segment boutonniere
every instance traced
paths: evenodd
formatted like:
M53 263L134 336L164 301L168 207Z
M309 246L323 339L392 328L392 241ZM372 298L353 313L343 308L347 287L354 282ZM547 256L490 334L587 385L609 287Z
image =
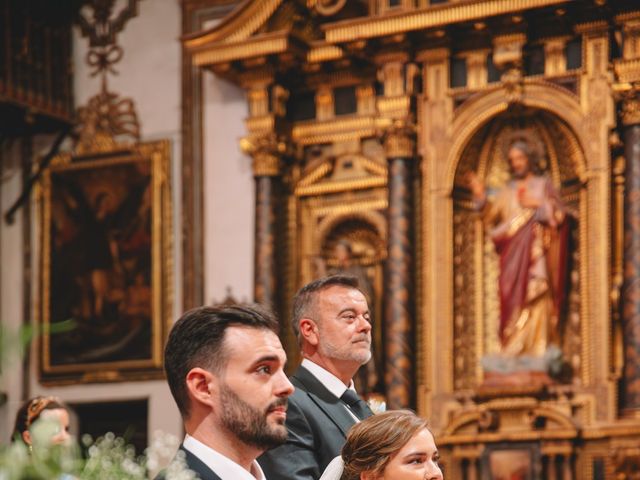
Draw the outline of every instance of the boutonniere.
M367 399L367 403L369 407L374 414L378 414L382 413L386 411L386 402L382 396L378 397L374 397Z

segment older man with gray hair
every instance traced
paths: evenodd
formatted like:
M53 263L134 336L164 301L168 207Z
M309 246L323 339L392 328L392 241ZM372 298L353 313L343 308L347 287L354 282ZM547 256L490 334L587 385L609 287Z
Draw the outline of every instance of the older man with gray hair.
M289 400L286 423L288 431L288 438L285 444L268 451L258 459L268 478L300 480L317 480L331 460L339 454L351 426L372 414L365 402L356 394L352 378L360 367L371 359L371 328L369 307L365 296L359 288L357 278L343 275L335 275L316 280L304 286L294 297L292 325L300 346L303 362L291 378L296 390Z

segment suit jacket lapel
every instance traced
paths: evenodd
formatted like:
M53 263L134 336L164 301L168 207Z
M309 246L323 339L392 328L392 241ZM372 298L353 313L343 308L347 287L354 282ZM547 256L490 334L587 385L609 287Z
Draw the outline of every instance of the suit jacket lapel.
M214 473L210 468L195 455L181 445L180 448L185 454L185 458L187 465L189 469L196 473L201 480L222 480L219 476Z
M340 430L346 438L347 432L356 422L348 412L342 401L334 395L314 376L306 369L300 365L292 377L292 383L306 392L310 398L327 416Z

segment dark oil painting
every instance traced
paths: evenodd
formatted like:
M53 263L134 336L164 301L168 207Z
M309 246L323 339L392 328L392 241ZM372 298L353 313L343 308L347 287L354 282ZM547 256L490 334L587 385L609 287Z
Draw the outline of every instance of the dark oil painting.
M43 191L43 286L42 314L45 331L50 325L51 331L43 336L42 360L43 376L50 378L78 378L90 381L101 381L101 372L162 367L159 358L161 312L154 311L154 298L162 293L162 269L155 248L162 248L163 242L156 209L161 209L162 195L154 191L154 164L150 158L136 155L122 158L109 158L52 167L46 179ZM61 331L55 332L56 325L68 325Z
M51 336L51 365L150 358L151 290L150 171L146 162L134 162L103 168L52 173L51 236L51 277L50 281L51 323L73 318L76 328L68 332Z

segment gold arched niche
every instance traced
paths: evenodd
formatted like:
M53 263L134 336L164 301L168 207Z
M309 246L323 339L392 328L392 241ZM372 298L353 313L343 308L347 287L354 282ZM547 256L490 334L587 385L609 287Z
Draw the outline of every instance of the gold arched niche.
M382 327L383 264L386 253L387 225L384 217L379 211L362 211L357 213L328 215L319 222L314 243L316 249L312 258L318 258L325 266L326 270L323 274L341 273L356 276L360 283L360 287L368 298L372 321L374 326L372 330L373 352L373 361L361 368L355 379L358 391L364 395L377 394L384 394L383 367L383 349L384 334ZM336 246L341 243L347 243L351 251L351 267L345 269L339 262L335 254Z
M387 206L387 175L384 154L376 139L367 139L355 146L351 143L317 146L307 151L307 162L294 186L295 197L289 200L289 217L295 220L289 224L289 240L294 249L291 259L295 281L291 288L291 298L299 287L324 274L338 273L355 274L366 281L366 286L371 292L373 318L375 323L381 326L382 312L382 281L384 260L386 256L387 224L385 213ZM351 251L351 268L347 268L338 258L336 246L341 243L347 244ZM382 330L374 326L375 351L382 353ZM362 393L383 391L385 386L377 382L380 388L375 389L361 388ZM376 365L378 372L383 365L379 356ZM294 358L298 351L287 352Z
M615 382L610 379L611 322L609 293L610 273L610 166L609 133L613 122L611 102L607 98L596 107L592 105L592 96L588 87L575 95L549 82L532 79L525 81L520 98L512 105L506 101L505 90L499 85L487 88L456 107L451 97L446 95L425 97L421 106L420 150L422 154L422 234L420 262L422 266L418 351L418 408L424 414L430 416L436 431L446 426L448 415L461 407L461 398L472 395L482 372L476 353L466 359L456 356L457 349L464 344L472 352L483 352L485 335L483 323L473 323L473 339L471 343L454 335L462 320L454 315L457 286L454 272L454 252L455 244L454 211L462 176L471 163L463 161L469 148L476 148L476 167L482 154L489 159L492 145L486 142L487 137L496 134L498 122L552 122L541 134L543 143L549 146L550 176L560 183L572 177L576 185L572 200L578 209L579 226L576 232L579 255L579 286L580 290L579 325L579 371L575 372L574 391L579 392L589 419L604 418L615 408ZM463 241L462 245L476 262L482 261L484 244ZM456 385L456 362L472 364L468 379ZM474 239L482 234L481 225L472 221L467 228L475 227ZM473 309L482 310L483 297L475 296ZM483 279L474 277L475 289L481 292ZM595 82L593 90L603 87ZM554 162L553 155L563 158Z
M341 226L348 225L354 221L364 222L381 239L386 239L387 233L386 220L380 212L374 211L362 211L348 214L330 214L323 218L318 225L316 242L313 243L321 250L330 240L331 235Z
M365 211L341 215L330 215L324 218L318 226L316 243L317 249L315 254L325 260L330 271L339 270L339 266L335 263L334 249L339 242L346 242L350 244L353 254L354 263L363 269L370 284L363 288L371 290L371 299L374 304L370 306L374 318L382 319L382 295L383 263L386 256L386 240L387 236L386 221L383 215L376 211ZM382 349L382 337L376 337L376 341Z
M497 87L462 105L455 113L451 127L451 133L456 132L451 137L451 143L447 153L443 182L450 190L453 186L458 164L461 158L463 149L480 128L494 118L508 111L512 113L512 118L516 119L521 108L544 111L561 120L575 139L578 145L586 145L585 115L578 98L557 85L542 81L533 81L524 88L524 95L519 104L511 105L505 101L504 89ZM584 180L586 163L577 167L578 176Z
M550 177L573 215L571 223L571 270L567 287L567 308L560 325L564 356L575 373L574 381L579 381L582 355L580 342L581 320L580 245L579 241L581 193L584 187L577 172L584 171L584 156L575 137L563 121L543 110L531 109L519 109L515 112L505 112L493 118L476 131L463 150L457 165L452 193L453 207L453 270L454 296L453 300L454 330L454 389L474 389L482 382L481 357L499 352L498 336L499 312L498 290L499 262L492 243L485 231L479 215L474 211L465 183L465 177L470 170L476 172L491 192L500 189L511 178L505 148L515 132L522 132L536 144L541 153L539 167L544 175Z

